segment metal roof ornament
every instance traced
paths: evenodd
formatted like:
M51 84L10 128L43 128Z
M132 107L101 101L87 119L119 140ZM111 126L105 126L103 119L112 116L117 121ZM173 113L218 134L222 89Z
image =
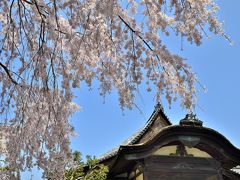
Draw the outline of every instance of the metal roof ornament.
M203 122L197 118L195 114L187 114L184 119L180 120L180 125L183 126L202 126Z

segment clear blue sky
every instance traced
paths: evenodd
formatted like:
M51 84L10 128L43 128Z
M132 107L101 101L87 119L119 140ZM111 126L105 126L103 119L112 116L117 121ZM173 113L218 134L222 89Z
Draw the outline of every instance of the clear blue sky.
M172 37L166 41L167 46L174 52L188 59L188 63L191 64L198 77L201 84L206 85L208 90L207 93L199 93L199 99L196 111L198 118L204 122L204 126L212 128L220 132L232 142L236 146L240 149L240 13L239 9L240 5L240 1L234 0L229 0L225 1L217 1L220 7L219 19L225 22L224 27L226 32L234 42L234 46L230 46L229 42L210 33L211 39L204 38L202 46L198 47L194 45L189 45L185 40L183 52L181 48L180 38ZM118 145L144 125L154 109L155 101L153 94L147 93L142 86L141 94L137 98L137 103L143 113L142 115L137 109L129 110L122 112L118 104L118 98L115 92L105 98L105 104L103 98L98 96L97 85L89 92L86 87L82 87L78 92L75 101L82 106L82 110L76 113L72 118L75 129L79 136L72 139L72 148L81 151L84 156L87 154L99 156L114 147ZM178 124L179 120L183 118L187 112L180 107L179 103L174 104L170 110L167 104L163 101L165 111L173 124Z
M240 0L220 0L216 2L220 5L219 19L225 22L224 29L234 42L234 46L230 46L228 41L209 33L211 39L204 38L202 46L198 47L194 45L189 45L185 40L183 52L181 50L180 38L171 38L166 41L167 46L175 53L187 58L189 63L197 74L199 80L202 84L207 86L207 93L199 93L198 107L196 109L197 117L203 121L205 126L215 129L231 141L236 147L240 148L240 13L239 9L240 5ZM104 99L97 94L97 85L89 92L86 86L77 91L75 102L82 106L82 110L76 113L71 120L74 126L78 136L72 139L72 148L81 152L85 156L86 154L99 156L114 147L118 145L144 125L154 109L155 101L153 94L147 93L142 86L141 94L137 98L137 103L143 113L142 115L137 109L129 110L122 112L118 104L118 98L115 91ZM170 110L167 104L163 102L164 108L167 115L173 124L178 124L180 119L184 117L187 112L180 107L179 103L173 104ZM40 179L34 175L33 179Z

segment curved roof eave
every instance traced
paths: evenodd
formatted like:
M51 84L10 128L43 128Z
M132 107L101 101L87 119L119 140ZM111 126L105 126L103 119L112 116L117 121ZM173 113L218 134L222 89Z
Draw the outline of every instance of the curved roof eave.
M118 159L129 154L134 154L139 156L135 158L145 157L143 156L154 151L155 149L168 144L171 141L179 141L179 136L191 136L200 137L200 142L204 143L209 146L214 146L216 151L213 153L213 152L208 153L213 155L213 158L217 154L213 154L217 152L217 153L227 155L230 163L229 168L233 168L232 167L240 164L240 149L237 148L233 145L232 145L230 141L221 134L218 132L212 129L204 127L196 127L186 126L172 125L174 126L170 126L162 128L160 132L153 138L148 141L148 142L144 144L132 145L127 145L121 146L116 154L115 162L113 163L113 167L114 165ZM171 139L169 142L169 138Z

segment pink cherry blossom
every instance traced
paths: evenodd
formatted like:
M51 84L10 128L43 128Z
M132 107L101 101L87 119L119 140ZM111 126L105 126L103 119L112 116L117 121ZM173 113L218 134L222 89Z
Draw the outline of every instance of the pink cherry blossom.
M18 175L20 171L37 166L43 169L45 177L52 176L56 179L62 179L64 171L71 161L69 135L75 133L69 121L70 116L78 109L78 105L73 103L73 88L79 88L84 81L91 87L93 80L98 80L100 84L99 89L100 95L104 96L114 89L118 90L120 108L132 108L134 104L134 98L141 83L147 82L147 91L154 89L158 99L166 97L170 105L179 96L184 108L193 109L196 102L195 95L196 91L195 86L196 78L189 65L187 65L183 58L171 53L163 43L161 37L163 33L167 35L174 33L197 45L201 44L202 37L205 33L204 29L207 25L212 32L226 37L222 28L222 24L217 19L216 15L218 7L213 0L171 0L167 1L159 0L131 0L125 1L106 0L0 0L0 89L1 103L0 107L1 119L1 132L5 135L6 151L2 156L10 169L7 176Z

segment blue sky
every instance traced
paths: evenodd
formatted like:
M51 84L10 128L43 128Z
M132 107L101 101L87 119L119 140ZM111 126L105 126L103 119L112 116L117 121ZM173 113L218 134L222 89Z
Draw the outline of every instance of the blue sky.
M168 48L173 52L187 59L187 61L193 68L200 82L207 87L208 91L206 93L200 92L198 98L199 99L196 111L198 118L204 122L204 126L212 128L218 131L231 141L233 145L240 148L240 13L239 9L240 5L240 1L236 0L220 0L216 2L220 5L219 19L225 22L224 27L225 31L231 38L234 42L234 46L230 46L229 42L220 37L210 34L211 39L204 38L203 43L199 48L194 45L190 45L184 40L184 50L181 52L181 44L180 38L171 37L165 41ZM87 87L83 86L77 91L76 95L75 102L81 105L82 109L74 115L71 119L78 136L73 138L71 146L74 150L80 151L85 156L86 154L99 156L109 150L118 145L143 126L150 116L154 109L155 103L154 95L145 91L144 86L140 86L141 92L136 97L136 102L142 112L137 109L129 110L122 112L118 104L118 97L116 91L104 99L99 96L96 83L90 92ZM173 104L170 110L166 101L162 101L165 112L173 124L178 124L180 120L186 115L187 111L181 108L178 102ZM33 179L40 179L39 172L34 175Z
M235 146L240 147L240 119L239 115L240 111L240 36L240 1L234 0L217 1L220 7L219 19L225 22L224 29L234 42L234 46L230 46L229 42L222 38L210 33L211 39L204 38L203 43L199 48L194 45L190 45L184 40L184 50L181 52L181 47L180 38L172 37L165 41L167 46L171 49L172 52L178 54L187 59L187 62L191 65L196 73L201 84L205 85L208 89L206 93L200 92L198 104L196 109L196 113L199 119L203 121L205 126L212 128L220 132L232 142ZM75 101L82 106L82 110L77 113L71 118L78 136L72 139L72 148L81 151L84 156L88 154L99 156L119 144L143 126L151 114L154 109L155 101L153 94L148 93L144 90L144 86L140 87L141 91L136 97L136 101L142 112L141 114L138 109L128 110L122 112L118 104L118 99L116 91L104 99L98 95L96 84L90 92L86 86L77 91ZM171 110L163 100L163 105L166 113L173 124L178 124L179 120L183 118L188 111L182 109L178 103L172 104Z

